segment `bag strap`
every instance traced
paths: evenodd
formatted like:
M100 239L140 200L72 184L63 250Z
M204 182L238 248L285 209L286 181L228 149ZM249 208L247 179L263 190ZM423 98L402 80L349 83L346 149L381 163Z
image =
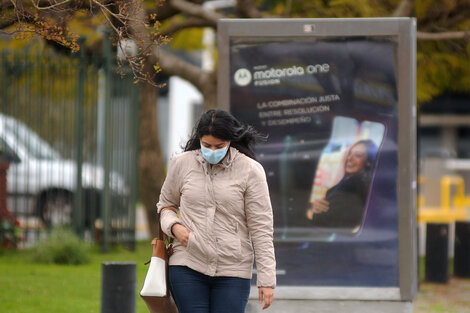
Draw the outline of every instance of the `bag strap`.
M153 247L152 257L158 257L162 259L166 259L167 257L167 253L165 253L166 247L165 248L165 243L161 240L156 239L158 238L154 238L151 243Z
M154 238L151 243L153 247L153 249L152 256L156 256L158 257L165 258L164 255L165 249L167 254L170 257L173 253L173 245L174 239L170 237L162 231L161 223L160 222L160 217L161 213L162 212L158 213L159 229L158 237ZM167 207L163 209L160 211L167 210L165 209L171 210L176 213L178 213L176 209L172 207ZM149 261L145 263L145 265L150 264L150 259ZM162 246L164 246L163 248L162 250Z
M178 212L176 208L172 207L166 207L162 209L158 215L159 225L159 237L157 237L165 243L167 252L170 257L173 253L173 247L174 239L170 237L162 231L162 229L160 221L161 212L164 210L170 210L174 212L176 214L178 214Z

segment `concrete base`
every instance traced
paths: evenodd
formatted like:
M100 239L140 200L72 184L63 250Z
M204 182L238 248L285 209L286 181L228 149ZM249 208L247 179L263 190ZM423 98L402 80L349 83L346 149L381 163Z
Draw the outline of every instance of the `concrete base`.
M259 304L257 300L249 300L245 313L253 313L257 312L270 313L379 313L413 313L413 307L412 302L386 301L354 301L350 300L346 301L318 300L291 300L276 299L268 310L262 310L262 305Z

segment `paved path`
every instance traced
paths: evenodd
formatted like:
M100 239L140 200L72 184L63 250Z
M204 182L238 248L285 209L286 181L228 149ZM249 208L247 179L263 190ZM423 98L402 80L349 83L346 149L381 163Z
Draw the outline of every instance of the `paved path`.
M416 300L414 304L414 313L470 313L470 278L464 279L452 277L448 284L441 284L421 282L419 292Z

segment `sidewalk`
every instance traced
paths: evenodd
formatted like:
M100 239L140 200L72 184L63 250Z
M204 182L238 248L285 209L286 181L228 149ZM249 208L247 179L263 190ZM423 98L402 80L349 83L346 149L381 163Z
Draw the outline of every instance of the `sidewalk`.
M420 284L418 295L414 305L414 313L470 313L470 279L453 278L448 281L450 282L446 284L441 284L422 282Z

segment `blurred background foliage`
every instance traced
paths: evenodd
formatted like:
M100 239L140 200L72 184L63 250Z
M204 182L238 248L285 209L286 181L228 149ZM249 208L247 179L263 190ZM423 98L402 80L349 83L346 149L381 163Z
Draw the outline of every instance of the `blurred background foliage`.
M470 94L470 40L466 39L452 40L436 40L430 41L418 40L417 47L417 97L418 103L426 102L446 92ZM312 1L290 0L281 1L277 0L258 0L259 7L270 12L274 15L286 17L301 18L376 17L391 17L401 1L399 0L324 0ZM417 17L418 31L425 32L469 31L470 27L470 0L418 0L414 2L411 16Z
M418 103L426 102L447 92L470 94L470 42L467 38L451 40L418 40L417 47L417 97ZM312 1L294 0L256 0L257 6L265 17L307 18L372 17L388 17L392 16L402 0L316 0ZM470 0L408 0L413 5L410 16L417 18L419 32L435 32L468 31L470 27ZM106 21L103 15L91 10L78 10L69 19L67 27L72 31L84 37L86 46L95 48L87 49L90 53L97 53L102 37L102 30ZM203 48L202 38L203 28L187 28L172 34L169 49L176 50L196 51ZM25 33L15 40L10 40L0 37L0 51L7 49L35 51L45 51L48 46L43 41L33 40L30 34ZM157 26L160 31L164 31L173 25L189 18L183 14L178 14L162 21ZM159 14L158 8L164 1L144 1L145 8ZM53 43L56 49L58 44Z

